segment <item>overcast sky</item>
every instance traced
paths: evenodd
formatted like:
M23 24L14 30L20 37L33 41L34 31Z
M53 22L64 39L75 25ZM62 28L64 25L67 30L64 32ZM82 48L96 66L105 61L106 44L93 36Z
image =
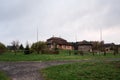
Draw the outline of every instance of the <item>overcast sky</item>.
M119 38L120 30L120 0L0 0L0 42L4 43L4 44L8 45L14 40L19 40L21 44L22 43L24 44L28 41L29 43L36 42L37 32L37 26L39 30L38 32L39 36L39 40L45 41L47 39L53 36L60 37L73 42L77 41L86 40L90 41L91 40L95 41L98 40L100 41L100 29L102 29L102 39L107 43L109 42L120 43L120 36Z

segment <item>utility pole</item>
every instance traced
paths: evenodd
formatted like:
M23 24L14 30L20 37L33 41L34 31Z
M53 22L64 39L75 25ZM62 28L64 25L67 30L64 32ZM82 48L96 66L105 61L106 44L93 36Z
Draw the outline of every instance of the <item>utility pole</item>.
M102 28L100 26L100 40L102 43Z
M103 49L102 37L102 27L100 27L100 51L104 50Z
M36 32L37 36L36 35L37 39L37 43L36 41L37 50L38 55L39 53L39 52L38 48L39 50L38 45L38 26L37 28L37 34Z
M39 30L38 32L38 26L37 29L37 43L38 41L38 34Z
M77 33L75 36L75 40L77 43Z

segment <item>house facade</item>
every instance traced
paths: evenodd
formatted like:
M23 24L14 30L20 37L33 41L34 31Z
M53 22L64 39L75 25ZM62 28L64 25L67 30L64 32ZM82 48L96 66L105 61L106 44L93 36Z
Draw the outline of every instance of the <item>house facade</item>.
M92 44L90 42L84 41L82 41L78 43L78 51L88 52L92 52Z
M115 45L114 43L106 43L108 44L104 44L104 48L107 53L113 53Z
M67 42L68 41L62 38L56 37L52 37L48 39L47 39L46 43L47 42L48 49L52 50L53 49L58 48L56 49L67 50L72 50L73 48L71 44Z

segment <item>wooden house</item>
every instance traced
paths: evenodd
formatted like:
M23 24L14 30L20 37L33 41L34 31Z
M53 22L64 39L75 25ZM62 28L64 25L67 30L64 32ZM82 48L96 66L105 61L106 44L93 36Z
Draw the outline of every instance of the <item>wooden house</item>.
M104 46L103 46L106 52L109 53L113 53L115 45L114 43L106 43L108 44L104 44Z
M67 42L68 41L62 38L56 37L52 37L48 39L47 38L47 42L46 40L48 48L51 50L57 48L57 49L66 50L72 50L73 48L71 44Z
M88 52L92 52L92 44L89 42L84 40L84 41L79 42L78 45L78 51Z

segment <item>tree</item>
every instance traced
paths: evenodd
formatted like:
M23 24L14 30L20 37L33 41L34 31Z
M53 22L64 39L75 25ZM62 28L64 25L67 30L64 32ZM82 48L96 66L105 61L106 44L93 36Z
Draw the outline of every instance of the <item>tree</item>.
M6 49L5 45L4 44L0 42L0 54L4 53Z
M12 41L11 43L13 47L14 52L16 53L16 50L20 49L19 48L19 41L17 39L16 41Z
M114 47L114 51L113 55L115 55L119 53L118 49L118 45L115 45Z
M104 41L99 42L97 41L93 42L92 43L92 50L95 51L100 51L98 52L104 51L104 46L103 48Z
M93 42L93 48L92 46L93 50L99 50L100 48L100 43L96 41L97 42Z
M24 54L30 54L30 52L29 45L27 44L25 49L24 50Z
M19 50L24 50L24 48L22 44L19 46Z
M39 54L39 53L43 53L43 50L47 49L46 48L46 43L42 41L38 41L40 42L33 43L31 47L31 49Z

